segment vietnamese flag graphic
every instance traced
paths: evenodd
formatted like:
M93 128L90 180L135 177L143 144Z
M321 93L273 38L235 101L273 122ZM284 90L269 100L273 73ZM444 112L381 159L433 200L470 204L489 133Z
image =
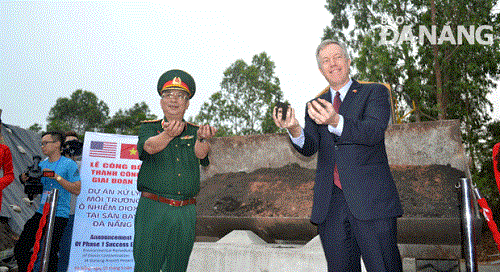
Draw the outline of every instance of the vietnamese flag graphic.
M123 144L122 142L121 147L121 149L120 158L125 159L139 159L138 154L138 152L136 144Z

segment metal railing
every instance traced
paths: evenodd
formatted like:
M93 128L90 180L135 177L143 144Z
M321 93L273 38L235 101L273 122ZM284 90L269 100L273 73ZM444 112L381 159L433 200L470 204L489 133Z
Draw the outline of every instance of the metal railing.
M461 178L459 186L460 186L462 199L461 203L462 209L462 232L463 230L462 239L465 261L466 263L466 271L473 272L479 271L478 270L476 255L475 240L474 217L474 203L472 187L468 178Z
M53 232L55 221L56 208L58 200L58 196L59 192L58 189L53 189L47 199L48 203L50 203L50 209L48 223L46 230L46 237L41 262L41 272L47 272L49 264L52 239Z

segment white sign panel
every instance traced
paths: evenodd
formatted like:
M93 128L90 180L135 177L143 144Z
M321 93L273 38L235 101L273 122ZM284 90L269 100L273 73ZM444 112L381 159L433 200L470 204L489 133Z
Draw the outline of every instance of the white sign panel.
M137 146L137 136L131 136L86 132L85 137L80 174L82 183L81 193L78 197L75 215L75 222L73 231L69 271L133 271L134 265L132 247L133 249L134 218L139 197L136 185L137 175L142 162L138 158Z

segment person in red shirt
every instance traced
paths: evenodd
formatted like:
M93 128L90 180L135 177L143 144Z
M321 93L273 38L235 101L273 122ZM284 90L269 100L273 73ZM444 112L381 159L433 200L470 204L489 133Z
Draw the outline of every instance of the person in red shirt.
M9 147L4 144L3 138L1 135L1 118L0 120L0 174L2 174L0 178L0 211L1 209L2 197L2 193L3 189L7 187L14 179L13 167L12 160L12 155L10 151Z

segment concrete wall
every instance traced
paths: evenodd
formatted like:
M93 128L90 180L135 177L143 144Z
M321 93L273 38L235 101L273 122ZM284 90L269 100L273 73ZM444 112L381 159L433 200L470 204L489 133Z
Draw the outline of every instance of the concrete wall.
M430 165L434 164L443 165L449 165L466 173L469 173L467 161L461 137L460 124L459 120L445 120L443 121L426 122L392 125L386 132L386 148L390 165Z
M430 165L434 164L449 165L466 173L468 172L468 166L460 134L460 124L458 120L446 120L444 121L426 122L391 125L386 132L386 146L390 165ZM294 162L303 167L311 169L316 169L316 155L308 158L297 153L290 144L287 134L266 134L262 135L253 135L215 138L210 156L211 164L205 171L203 177L207 178L217 174L242 171L251 172L260 168L279 168Z
M210 156L210 166L204 172L203 178L207 178L217 174L236 172L251 172L260 168L277 168L282 167L291 163L298 163L300 166L311 169L316 169L316 156L309 158L303 156L297 153L291 145L286 134L264 134L262 135L254 135L242 136L224 137L216 138L212 144L212 150Z

